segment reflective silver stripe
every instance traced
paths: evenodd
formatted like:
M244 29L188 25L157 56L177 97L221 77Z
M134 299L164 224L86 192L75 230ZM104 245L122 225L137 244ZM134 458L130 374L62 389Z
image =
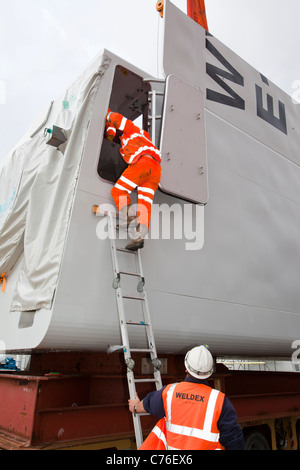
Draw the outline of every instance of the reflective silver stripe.
M151 204L153 204L153 200L145 196L139 194L138 197L138 199L142 199Z
M178 383L174 383L174 385L173 383L167 393L167 421L168 419L167 424L171 422L171 406L174 390L177 384Z
M139 149L135 154L134 154L130 157L129 164L133 162L136 157L142 153L142 152L151 150L151 151L155 153L161 158L161 156L160 151L153 147L145 146L140 148Z
M124 131L127 121L127 118L123 117L123 118L120 125L119 129L120 131Z
M185 426L181 426L173 424L169 422L168 421L166 425L168 431L173 433L190 437L192 437L204 440L211 442L218 442L219 440L219 433L213 433L198 429Z
M120 179L122 181L133 188L134 190L137 186L137 184L135 183L123 176L121 176Z
M132 190L126 188L117 183L116 185L115 183L115 188L119 189L123 191L125 191L130 194L132 193Z
M139 133L134 133L136 134L133 134L129 137L127 139L123 140L123 145L124 147L128 145L129 141L134 139L138 137L142 137L144 140L148 140L151 144L152 143L151 140L147 139L146 137Z
M158 438L159 439L163 442L166 448L167 448L167 443L165 434L163 433L161 429L157 426L156 425L152 431Z
M203 429L206 432L210 432L212 427L214 413L217 399L219 394L218 390L213 389L211 392L208 403L205 420L204 424Z
M107 120L108 122L111 116L112 112L110 112L107 116Z
M155 192L155 191L150 188L142 187L138 187L138 191L139 191L151 194L154 196Z

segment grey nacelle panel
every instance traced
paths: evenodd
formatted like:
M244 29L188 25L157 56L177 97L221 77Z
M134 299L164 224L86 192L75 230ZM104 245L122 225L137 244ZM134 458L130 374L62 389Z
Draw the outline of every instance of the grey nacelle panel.
M161 139L162 169L161 189L166 192L187 200L202 204L206 204L208 200L207 159L205 129L204 96L201 90L192 86L173 75L167 77Z

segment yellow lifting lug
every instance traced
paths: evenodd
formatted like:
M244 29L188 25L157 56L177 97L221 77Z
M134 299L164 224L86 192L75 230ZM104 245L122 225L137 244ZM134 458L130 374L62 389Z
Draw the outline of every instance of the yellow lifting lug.
M156 7L157 10L160 14L161 18L163 18L164 10L164 0L160 0L162 1L158 1Z

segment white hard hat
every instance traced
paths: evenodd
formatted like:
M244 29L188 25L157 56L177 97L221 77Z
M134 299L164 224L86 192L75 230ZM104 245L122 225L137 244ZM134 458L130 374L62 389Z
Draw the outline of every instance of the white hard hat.
M185 366L189 374L198 379L205 379L211 376L213 372L213 368L214 364L213 362L213 358L211 354L206 346L201 345L192 349L186 354L185 359Z

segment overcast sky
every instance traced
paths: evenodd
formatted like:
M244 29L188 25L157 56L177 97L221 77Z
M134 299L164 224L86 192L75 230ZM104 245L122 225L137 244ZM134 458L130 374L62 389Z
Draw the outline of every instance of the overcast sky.
M156 0L0 0L0 161L28 130L29 125L52 100L57 98L73 81L103 47L108 49L152 75L158 74L157 52L157 37L161 20L156 10ZM211 0L206 0L207 15L210 32L289 94L300 96L300 65L298 48L300 43L300 0ZM172 0L175 5L186 12L186 0Z

